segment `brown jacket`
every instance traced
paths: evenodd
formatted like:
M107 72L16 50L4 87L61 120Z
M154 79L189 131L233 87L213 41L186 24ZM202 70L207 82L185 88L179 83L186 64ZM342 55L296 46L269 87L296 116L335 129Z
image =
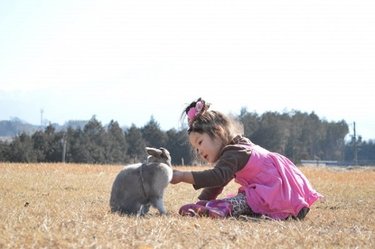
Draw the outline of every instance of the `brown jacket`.
M204 188L200 195L199 195L198 199L203 200L211 200L216 199L218 195L222 192L224 187L234 178L236 172L240 170L245 166L249 159L251 154L251 150L243 145L252 144L250 140L244 137L240 136L236 136L229 145L225 146L221 151L221 155L213 168L208 170L200 171L192 171L193 176L195 184L192 186L196 189Z

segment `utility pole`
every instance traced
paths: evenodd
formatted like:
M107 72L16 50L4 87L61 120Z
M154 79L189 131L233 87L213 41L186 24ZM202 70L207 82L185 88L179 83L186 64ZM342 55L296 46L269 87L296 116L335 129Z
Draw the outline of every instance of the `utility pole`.
M65 163L66 155L66 145L67 147L66 135L64 134L61 140L62 146L62 150L63 148L62 153L62 162Z
M40 121L40 125L42 129L43 127L43 116L44 110L42 109L40 109L41 116Z
M353 126L353 132L354 132L353 136L354 156L354 161L355 167L358 163L358 151L357 144L356 129L356 124L354 121Z

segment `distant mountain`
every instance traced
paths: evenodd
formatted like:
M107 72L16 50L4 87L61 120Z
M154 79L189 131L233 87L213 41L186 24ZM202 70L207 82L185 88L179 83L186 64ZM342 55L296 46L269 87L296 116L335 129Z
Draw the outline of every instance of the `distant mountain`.
M0 136L3 137L13 137L24 132L28 134L31 134L38 130L41 127L27 123L18 118L14 118L11 120L6 120L0 121Z
M45 127L41 127L40 125L33 125L26 122L18 118L14 118L10 120L4 120L0 121L0 137L6 138L7 137L14 137L24 132L30 135L41 129L44 130ZM65 124L64 125L60 125L56 123L50 124L56 129L54 130L58 131L64 130L70 127L74 129L82 129L86 125L88 121L78 120L72 120L65 122Z

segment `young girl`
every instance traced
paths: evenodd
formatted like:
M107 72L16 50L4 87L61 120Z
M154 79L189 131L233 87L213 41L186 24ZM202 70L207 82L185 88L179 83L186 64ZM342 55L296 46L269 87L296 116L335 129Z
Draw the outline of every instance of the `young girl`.
M303 219L308 212L311 205L322 196L314 190L305 176L289 159L282 155L272 152L252 143L249 139L235 133L234 121L217 111L209 110L209 104L200 98L191 103L184 111L188 119L188 133L189 141L200 157L210 163L216 163L212 169L201 171L184 171L174 170L172 184L183 182L192 184L195 189L204 189L197 199L201 200L194 204L188 204L181 207L179 211L180 215L196 216L209 216L213 218L244 215L257 216L264 215L273 219L286 219L290 217L297 219ZM240 186L237 196L216 200L223 189L233 178Z

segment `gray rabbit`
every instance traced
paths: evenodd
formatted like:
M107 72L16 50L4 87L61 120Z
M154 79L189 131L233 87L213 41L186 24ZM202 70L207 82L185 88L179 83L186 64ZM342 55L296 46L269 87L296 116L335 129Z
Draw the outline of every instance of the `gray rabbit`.
M146 147L146 150L149 155L147 162L126 166L118 174L113 183L110 200L110 207L112 212L119 212L120 214L137 215L144 215L149 211L150 205L151 205L159 210L160 214L165 214L166 210L164 206L163 195L165 189L172 178L173 171L172 170L170 154L167 149L161 147L160 149Z

